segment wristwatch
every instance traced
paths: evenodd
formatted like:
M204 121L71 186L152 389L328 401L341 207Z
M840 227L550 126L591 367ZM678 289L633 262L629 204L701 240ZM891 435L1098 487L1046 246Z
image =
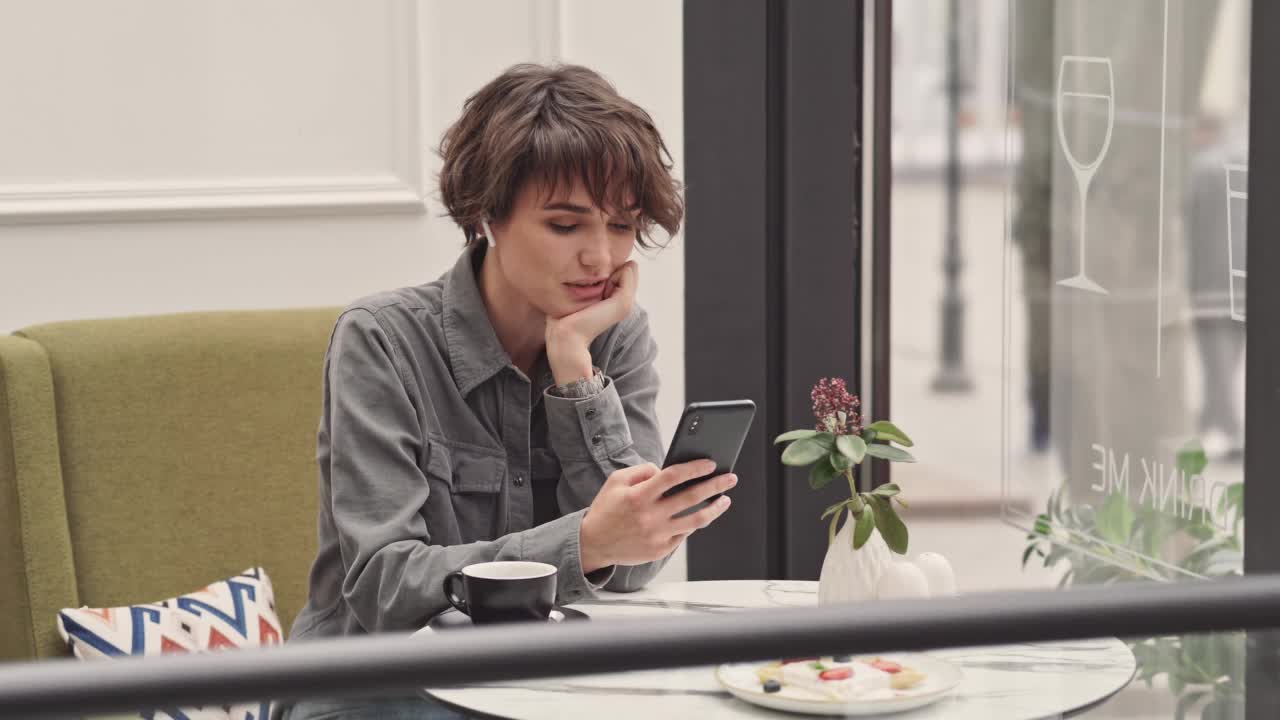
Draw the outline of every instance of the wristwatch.
M605 390L605 379L599 367L593 367L592 377L580 379L566 384L556 386L553 390L554 394L560 397L574 399L581 399L591 397Z

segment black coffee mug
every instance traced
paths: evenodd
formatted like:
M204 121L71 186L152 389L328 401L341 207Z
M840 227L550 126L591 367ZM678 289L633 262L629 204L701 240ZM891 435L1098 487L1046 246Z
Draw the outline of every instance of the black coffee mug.
M547 620L552 610L556 594L556 567L545 563L518 561L497 561L469 565L446 576L443 583L445 596L453 607L470 617L475 624L538 620Z

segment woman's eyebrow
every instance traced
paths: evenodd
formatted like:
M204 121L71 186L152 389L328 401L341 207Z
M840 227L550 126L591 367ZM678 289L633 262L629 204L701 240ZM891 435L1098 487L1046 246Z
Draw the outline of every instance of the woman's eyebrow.
M592 213L592 208L587 207L566 202L554 202L544 206L544 211L555 211L560 210L572 212L576 214L587 215ZM609 216L613 219L622 219L630 221L634 221L641 208L636 205L620 213Z
M563 210L581 214L589 214L590 208L584 206L576 205L566 202L558 202L545 205L543 210Z

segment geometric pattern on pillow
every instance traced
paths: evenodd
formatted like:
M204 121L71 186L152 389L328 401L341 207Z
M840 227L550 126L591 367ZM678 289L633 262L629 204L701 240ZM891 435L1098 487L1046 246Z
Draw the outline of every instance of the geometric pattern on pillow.
M253 567L236 576L213 583L196 591L161 601L120 607L64 609L58 613L58 630L77 658L89 660L134 655L154 656L170 653L215 651L220 649L280 645L284 639L281 625L275 610L274 591L269 577L262 567ZM147 718L181 720L265 720L269 715L269 703L192 708L169 708L142 716Z
M165 601L164 605L173 609L179 617L189 621L199 651L233 648L279 645L282 641L282 629L275 611L274 592L269 579L262 568L251 568L232 578L212 584L199 591Z

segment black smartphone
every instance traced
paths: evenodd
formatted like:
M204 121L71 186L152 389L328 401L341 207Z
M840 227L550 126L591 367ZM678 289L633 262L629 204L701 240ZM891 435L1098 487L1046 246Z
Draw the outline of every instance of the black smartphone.
M731 472L744 443L755 413L755 403L750 400L690 403L684 410L665 458L663 467L703 459L712 459L716 464L715 472L684 482L666 491L662 497L669 497L716 476ZM719 494L680 512L674 517L681 517L705 507L718 498Z

